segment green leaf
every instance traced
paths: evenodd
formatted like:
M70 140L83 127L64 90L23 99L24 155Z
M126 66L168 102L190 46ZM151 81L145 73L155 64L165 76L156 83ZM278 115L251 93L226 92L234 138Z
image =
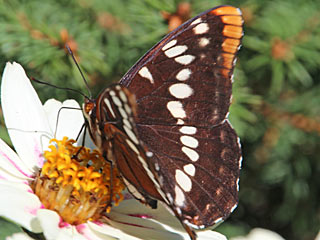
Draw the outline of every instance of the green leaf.
M1 217L0 218L0 239L6 239L7 236L10 236L14 234L14 233L23 232L23 231L20 226L17 225L13 223L8 221L5 219Z

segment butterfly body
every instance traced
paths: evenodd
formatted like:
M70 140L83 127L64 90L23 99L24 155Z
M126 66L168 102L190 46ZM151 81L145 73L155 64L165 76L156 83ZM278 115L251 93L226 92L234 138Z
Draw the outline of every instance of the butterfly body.
M162 199L147 173L145 172L141 162L143 159L147 159L147 151L143 147L143 143L138 139L136 127L133 120L136 109L134 95L129 92L125 87L116 84L114 87L108 88L103 91L96 100L86 100L84 106L84 113L91 138L101 152L105 159L111 163L116 165L122 175L127 186L132 194L136 194L137 198L145 203L149 204L152 208L156 208L156 201L152 199ZM142 188L142 181L148 187Z
M156 208L156 199L164 202L174 213L184 226L191 238L195 240L195 235L190 228L201 229L212 226L227 218L237 205L238 199L238 186L241 157L239 140L227 118L231 101L233 68L243 33L241 12L232 6L221 6L207 11L188 21L166 36L139 60L120 81L120 85L114 85L104 90L95 101L86 103L84 109L91 136L98 147L104 154L106 159L113 162L119 169L129 190L137 199Z

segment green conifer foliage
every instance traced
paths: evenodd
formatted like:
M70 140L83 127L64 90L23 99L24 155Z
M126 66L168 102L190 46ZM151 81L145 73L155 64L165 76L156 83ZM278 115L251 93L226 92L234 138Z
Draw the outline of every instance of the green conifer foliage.
M65 43L69 44L89 82L90 87L95 95L109 84L119 81L122 75L150 48L162 38L177 21L192 17L207 9L222 4L230 4L241 8L245 21L245 33L234 76L233 103L231 107L230 120L240 136L243 149L243 166L240 183L240 202L238 207L228 220L216 229L229 236L244 234L254 227L261 227L275 231L287 239L300 240L312 240L320 229L320 76L320 1L303 0L272 0L222 1L200 0L195 1L163 0L119 0L115 1L95 0L45 1L35 0L0 0L0 69L3 69L7 61L15 61L21 63L29 75L52 84L86 91L83 81L74 63L64 48ZM34 84L42 100L75 98L82 104L82 97L72 93L40 85ZM0 133L2 138L9 142L2 119ZM0 225L0 232L6 231Z

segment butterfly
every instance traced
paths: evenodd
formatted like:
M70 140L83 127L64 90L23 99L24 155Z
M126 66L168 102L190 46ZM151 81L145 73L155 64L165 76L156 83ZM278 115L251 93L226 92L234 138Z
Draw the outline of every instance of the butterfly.
M192 239L197 239L194 230L210 227L226 219L238 204L239 176L242 158L239 139L228 121L228 114L231 101L233 72L243 33L243 21L240 10L231 6L220 6L206 11L186 22L166 36L143 56L124 76L119 82L103 90L95 100L85 99L84 113L91 138L103 154L104 158L117 166L130 193L137 199L153 208L157 208L157 201L161 201L169 207L180 221Z

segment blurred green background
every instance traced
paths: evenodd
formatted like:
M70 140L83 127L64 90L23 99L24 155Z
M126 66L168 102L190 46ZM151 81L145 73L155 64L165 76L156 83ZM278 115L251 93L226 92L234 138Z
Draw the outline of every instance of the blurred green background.
M320 1L296 0L271 0L225 1L203 0L186 1L170 0L119 0L115 1L95 0L57 0L53 1L27 0L0 0L0 66L2 70L7 61L16 61L23 65L29 76L60 86L74 88L86 92L83 81L70 57L64 49L65 42L70 45L89 81L90 87L95 95L110 83L119 81L121 77L143 54L163 37L171 28L209 8L223 4L230 4L241 8L245 22L245 33L234 76L233 101L230 117L232 123L241 138L244 158L240 184L240 202L238 207L228 220L216 229L229 237L247 233L251 229L257 227L267 228L278 233L287 239L300 240L313 240L320 227L320 66ZM75 98L82 102L82 98L72 93L34 84L42 100ZM9 143L1 112L0 136Z

